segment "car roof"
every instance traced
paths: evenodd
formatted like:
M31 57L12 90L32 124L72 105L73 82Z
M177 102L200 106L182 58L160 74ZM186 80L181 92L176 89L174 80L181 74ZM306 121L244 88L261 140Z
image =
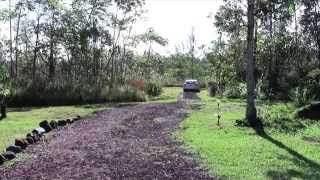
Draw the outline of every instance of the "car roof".
M189 79L191 80L187 80L184 82L197 82L197 80L195 80Z

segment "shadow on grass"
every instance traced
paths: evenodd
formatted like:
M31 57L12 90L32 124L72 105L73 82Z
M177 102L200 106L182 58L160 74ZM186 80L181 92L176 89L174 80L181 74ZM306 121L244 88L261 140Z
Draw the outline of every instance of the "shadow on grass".
M290 158L286 156L279 156L278 158L281 160L286 161L290 161L298 167L302 169L303 170L299 171L296 169L276 170L271 170L267 172L267 176L271 179L316 179L320 179L320 173L319 168L312 166L309 164L303 161L302 161L298 158L294 157Z
M134 106L140 104L140 102L123 102L119 103L107 103L95 104L79 105L74 106L80 108L93 109L97 109L112 108L116 107L120 108L118 107Z
M77 105L74 107L81 108L91 109L104 108L109 106L106 104L87 104L85 105Z
M18 108L9 108L8 107L7 112L27 112L38 109L44 108L46 107L18 107L20 108L16 107Z
M310 159L309 159L298 152L292 149L281 142L275 139L267 134L262 126L258 126L260 127L255 128L256 134L272 143L279 148L280 148L288 152L289 154L293 156L293 158L292 159L286 158L286 160L291 160L296 166L300 167L305 170L303 171L298 171L293 169L283 170L271 170L267 172L267 176L272 179L290 179L294 178L311 179L320 179L320 166L317 162Z
M160 96L158 97L152 97L151 96L150 101L158 101L167 100L171 100L171 99L175 100L175 98L171 96Z

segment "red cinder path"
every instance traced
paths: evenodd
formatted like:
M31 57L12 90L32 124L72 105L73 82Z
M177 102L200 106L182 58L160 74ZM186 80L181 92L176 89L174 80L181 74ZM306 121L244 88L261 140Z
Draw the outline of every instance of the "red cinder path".
M171 135L179 126L179 124L186 115L183 103L172 103L168 104L145 104L102 111L93 116L77 122L67 127L52 132L48 134L46 140L37 145L29 147L25 153L31 154L32 158L15 163L12 167L0 168L1 179L26 179L35 180L46 179L50 180L57 179L99 179L103 180L112 179L207 179L213 179L207 172L200 168L198 164L191 155L182 150L181 143L174 140Z

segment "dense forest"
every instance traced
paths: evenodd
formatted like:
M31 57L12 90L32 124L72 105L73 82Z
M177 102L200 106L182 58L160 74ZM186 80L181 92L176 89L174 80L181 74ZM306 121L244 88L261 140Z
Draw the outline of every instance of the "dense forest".
M177 47L175 53L165 56L161 55L152 49L154 44L166 46L169 40L157 33L156 29L150 28L143 34L134 34L135 24L139 21L144 13L144 1L140 0L123 1L119 0L84 0L64 1L50 0L46 1L38 0L18 0L1 9L0 17L3 24L9 24L8 38L0 39L1 81L1 94L8 97L8 103L15 106L30 105L76 104L80 103L108 101L142 101L146 98L146 94L155 95L161 93L161 86L179 86L187 78L198 79L203 87L209 87L211 95L221 95L232 98L246 97L247 93L246 79L248 32L249 23L246 12L250 4L241 0L224 0L224 5L220 7L219 11L212 19L212 25L218 29L219 37L206 47L197 43L196 36L192 29L181 47ZM301 105L320 98L320 94L317 90L320 85L320 13L319 0L275 0L269 1L259 0L253 3L254 26L253 30L254 50L253 57L255 98L271 100L292 100ZM136 53L135 49L139 44L144 44L145 50L143 54ZM203 52L204 56L199 56L199 51Z

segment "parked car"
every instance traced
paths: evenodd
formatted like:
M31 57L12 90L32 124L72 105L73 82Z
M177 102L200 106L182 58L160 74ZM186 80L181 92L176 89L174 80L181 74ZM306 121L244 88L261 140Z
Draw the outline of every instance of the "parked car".
M183 86L183 91L186 92L200 92L200 85L197 80L186 80Z

